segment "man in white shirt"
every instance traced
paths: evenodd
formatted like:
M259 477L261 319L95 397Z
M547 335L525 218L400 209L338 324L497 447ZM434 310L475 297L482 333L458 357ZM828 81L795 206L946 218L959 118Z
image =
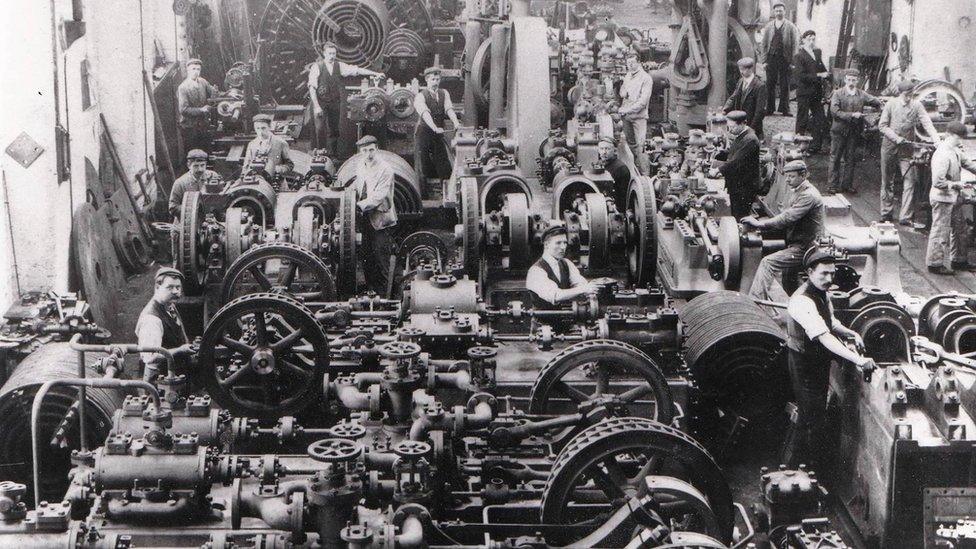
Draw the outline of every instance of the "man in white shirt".
M152 299L146 305L138 318L135 330L138 346L164 348L173 354L175 359L181 362L194 351L186 335L182 320L174 304L182 297L182 285L184 277L181 272L171 267L161 267L154 276L155 285ZM140 368L143 380L151 381L159 374L166 373L166 356L155 352L142 352L140 356Z
M322 47L322 59L309 66L308 86L315 128L315 148L326 148L333 157L337 152L336 147L338 142L339 128L345 94L345 86L342 78L356 76L382 76L382 73L350 65L337 60L337 46L327 41Z
M960 147L960 138L967 136L967 128L962 122L954 121L948 125L945 139L938 145L931 159L931 186L929 197L932 209L932 223L927 246L926 261L929 272L941 275L951 275L956 270L973 270L968 261L968 226L963 204L959 200L959 191L966 186L961 181L961 173L964 169L976 175L976 162L966 157ZM945 267L945 258L947 249L950 257L950 268Z
M832 305L826 292L832 283L835 271L834 256L814 245L804 256L803 264L810 279L795 291L788 304L789 319L787 323L789 358L789 366L797 407L797 417L792 436L788 436L784 450L783 462L794 468L801 464L813 465L824 451L824 431L829 377L832 360L839 359L852 363L867 376L876 366L872 359L863 355L864 345L860 335L842 325L833 315ZM838 337L850 339L860 353L848 348Z
M425 179L433 178L444 180L451 178L452 166L445 135L445 121L449 118L455 129L460 125L449 94L446 90L440 88L441 70L436 67L430 67L423 72L428 87L415 95L414 106L419 116L415 131L415 163L418 173Z
M647 157L644 151L644 143L647 135L648 113L648 108L653 89L653 78L644 71L636 55L628 55L627 60L628 73L624 78L620 89L621 105L618 111L622 119L623 132L636 161L639 171L646 175L649 171Z
M360 139L356 144L363 159L356 165L355 187L358 213L365 217L365 222L361 224L363 250L359 255L363 262L365 278L370 289L381 295L386 295L389 276L389 258L393 251L393 232L398 221L394 201L394 176L392 168L384 161L376 155L378 145L376 137L368 135Z
M584 278L577 267L569 260L565 258L568 243L566 227L560 225L555 225L548 228L543 234L543 255L528 269L525 286L532 293L534 309L550 310L559 308L563 304L574 300L578 297L597 292L598 288Z

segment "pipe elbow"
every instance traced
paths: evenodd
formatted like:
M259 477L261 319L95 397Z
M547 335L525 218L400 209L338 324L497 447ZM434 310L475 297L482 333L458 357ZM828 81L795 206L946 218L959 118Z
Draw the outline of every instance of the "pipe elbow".
M421 549L426 547L424 540L424 531L422 521L417 517L411 516L404 519L401 529L401 533L395 536L396 546L401 549Z

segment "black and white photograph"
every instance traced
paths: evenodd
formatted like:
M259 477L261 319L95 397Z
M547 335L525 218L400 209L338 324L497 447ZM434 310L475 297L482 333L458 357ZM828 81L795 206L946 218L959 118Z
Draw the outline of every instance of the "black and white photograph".
M0 19L0 549L975 549L976 526L976 0L3 0Z

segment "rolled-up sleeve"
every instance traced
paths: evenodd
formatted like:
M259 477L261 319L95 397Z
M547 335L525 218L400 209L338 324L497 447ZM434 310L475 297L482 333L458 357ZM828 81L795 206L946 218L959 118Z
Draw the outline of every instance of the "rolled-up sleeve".
M571 261L567 261L571 287L575 287L574 288L588 283L587 279L583 276L577 266Z
M830 332L826 323L817 310L816 306L810 298L804 295L795 295L790 300L788 306L788 313L790 317L800 325L809 339L814 340L819 337Z
M312 88L317 88L320 71L319 65L316 63L314 63L309 66L308 75L308 86Z
M555 304L558 287L547 275L540 267L534 265L527 271L525 287L530 291L540 298L550 303Z
M947 189L949 181L949 171L951 164L951 160L948 154L939 147L933 155L931 159L931 185L936 188L941 189Z
M139 317L135 330L138 345L144 347L161 347L163 338L163 326L161 320L157 317L150 315L144 314ZM144 364L149 364L153 363L157 354L153 352L144 352L139 354Z
M800 192L785 210L764 223L765 228L777 229L787 227L795 223L805 215L813 208L819 205L814 196L808 192Z

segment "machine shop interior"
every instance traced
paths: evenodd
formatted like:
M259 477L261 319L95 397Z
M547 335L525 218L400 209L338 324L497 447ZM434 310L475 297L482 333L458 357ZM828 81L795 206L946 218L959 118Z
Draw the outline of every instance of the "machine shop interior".
M535 549L554 548L851 549L976 548L976 4L971 0L5 0L0 7L0 465L0 549Z

